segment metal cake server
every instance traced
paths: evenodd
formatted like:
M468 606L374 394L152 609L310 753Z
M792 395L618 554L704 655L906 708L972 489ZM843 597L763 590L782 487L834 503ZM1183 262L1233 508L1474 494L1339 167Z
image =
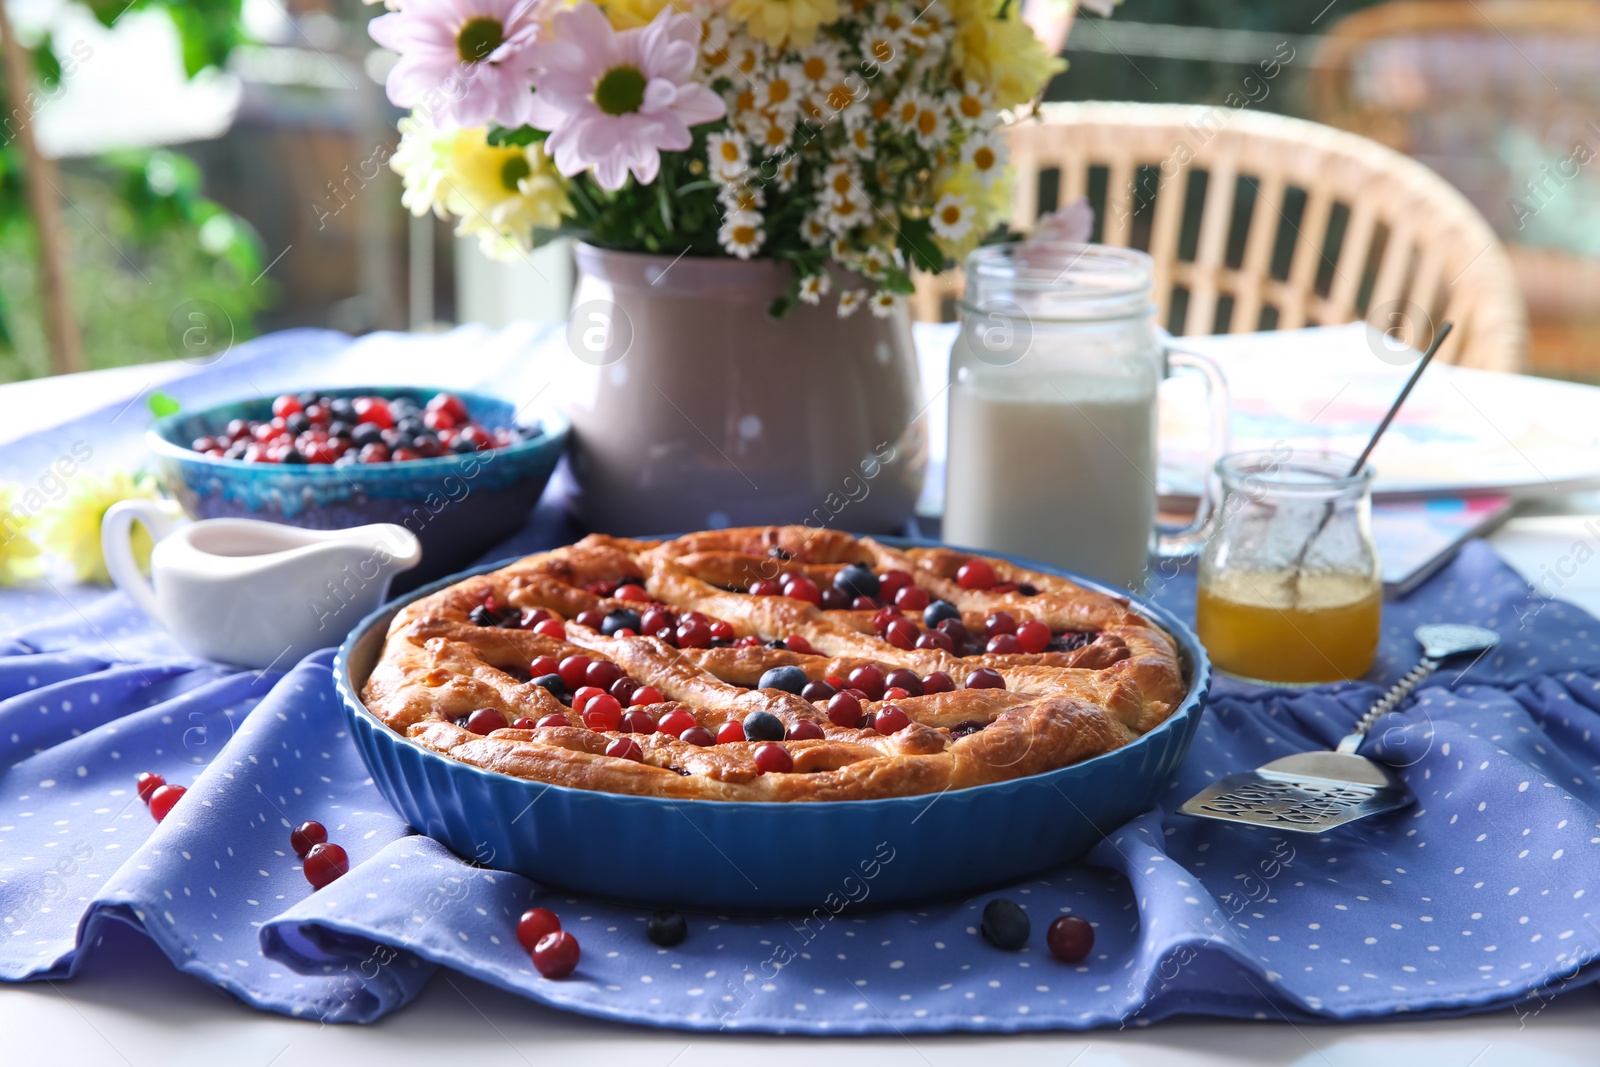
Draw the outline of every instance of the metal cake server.
M1449 657L1486 651L1497 644L1500 636L1492 630L1469 625L1437 624L1418 627L1414 634L1425 653L1417 665L1380 698L1333 751L1299 753L1274 760L1253 771L1230 775L1190 799L1180 810L1188 815L1299 832L1320 833L1360 819L1405 807L1413 800L1404 783L1386 767L1356 754L1372 725L1391 711Z

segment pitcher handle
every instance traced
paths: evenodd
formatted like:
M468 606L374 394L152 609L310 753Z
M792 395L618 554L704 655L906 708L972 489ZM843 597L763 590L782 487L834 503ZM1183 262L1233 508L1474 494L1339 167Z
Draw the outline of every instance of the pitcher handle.
M1157 539L1157 554L1163 558L1190 556L1199 553L1210 534L1215 518L1218 494L1214 486L1216 464L1231 448L1230 396L1226 380L1219 365L1208 356L1194 351L1177 348L1168 336L1163 338L1168 369L1191 369L1201 375L1205 383L1210 428L1209 453L1194 522L1177 530L1161 533Z
M153 620L164 625L152 584L143 575L134 556L131 541L132 525L136 520L146 527L154 541L159 541L170 534L176 526L178 517L171 505L151 500L124 500L112 505L103 516L101 530L101 545L108 572L115 586L123 591Z

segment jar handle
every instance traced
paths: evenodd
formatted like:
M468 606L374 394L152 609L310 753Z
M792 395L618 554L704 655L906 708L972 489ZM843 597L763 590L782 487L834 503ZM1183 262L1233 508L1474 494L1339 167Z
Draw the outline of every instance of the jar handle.
M1230 394L1226 380L1219 365L1210 357L1197 352L1177 348L1162 330L1162 341L1168 370L1189 369L1200 374L1205 383L1210 429L1208 458L1195 518L1189 525L1176 530L1160 533L1157 538L1157 555L1163 558L1193 556L1202 549L1213 528L1219 494L1214 487L1216 463L1231 450Z

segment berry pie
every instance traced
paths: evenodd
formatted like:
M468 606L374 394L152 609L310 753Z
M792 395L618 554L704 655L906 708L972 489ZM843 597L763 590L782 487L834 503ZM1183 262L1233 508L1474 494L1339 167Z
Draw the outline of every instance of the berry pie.
M669 798L738 801L832 801L929 794L1051 771L1118 748L1166 720L1188 689L1172 637L1121 599L1085 589L1066 579L946 548L898 548L850 535L795 526L719 530L659 542L595 536L447 587L400 610L362 695L371 711L413 742L486 770L576 788Z

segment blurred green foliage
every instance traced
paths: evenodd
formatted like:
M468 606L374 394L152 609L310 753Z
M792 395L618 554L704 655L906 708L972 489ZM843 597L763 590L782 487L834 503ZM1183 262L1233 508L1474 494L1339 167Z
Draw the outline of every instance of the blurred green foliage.
M199 300L215 305L232 322L236 340L254 335L254 316L272 302L272 283L263 277L260 239L246 222L202 195L202 174L190 159L168 149L114 152L96 160L62 167L63 219L67 234L70 288L82 332L85 357L91 367L118 366L173 358L182 353L167 340L167 320L182 304ZM23 160L17 139L8 136L0 147L0 383L51 372L37 278L37 236L22 185ZM129 10L164 9L177 30L186 75L223 64L242 39L239 0L87 0L87 7L107 27ZM53 92L63 75L63 61L48 35L32 48L35 83ZM26 115L27 104L16 108L0 89L0 114Z
M1124 100L1128 101L1220 104L1230 92L1236 92L1249 64L1136 55L1101 54L1074 49L1068 44L1069 69L1054 80L1046 95L1050 100ZM1121 0L1113 19L1119 21L1227 29L1300 36L1321 34L1345 15L1384 0L1293 0ZM1264 110L1308 117L1305 86L1306 64L1287 63L1287 75L1259 107ZM1073 34L1093 35L1094 29L1075 25ZM1273 51L1268 46L1259 58L1267 59ZM1081 21L1099 17L1081 12Z
M254 335L254 316L271 303L273 282L260 276L264 262L258 238L245 222L198 194L199 174L192 161L170 151L118 154L65 172L62 181L73 299L90 363L97 368L167 360L187 353L169 335L169 321L185 305L199 300L222 310L237 341ZM0 343L0 382L49 374L48 351L37 293L36 233L26 213L15 212L0 218L0 316L6 328Z

